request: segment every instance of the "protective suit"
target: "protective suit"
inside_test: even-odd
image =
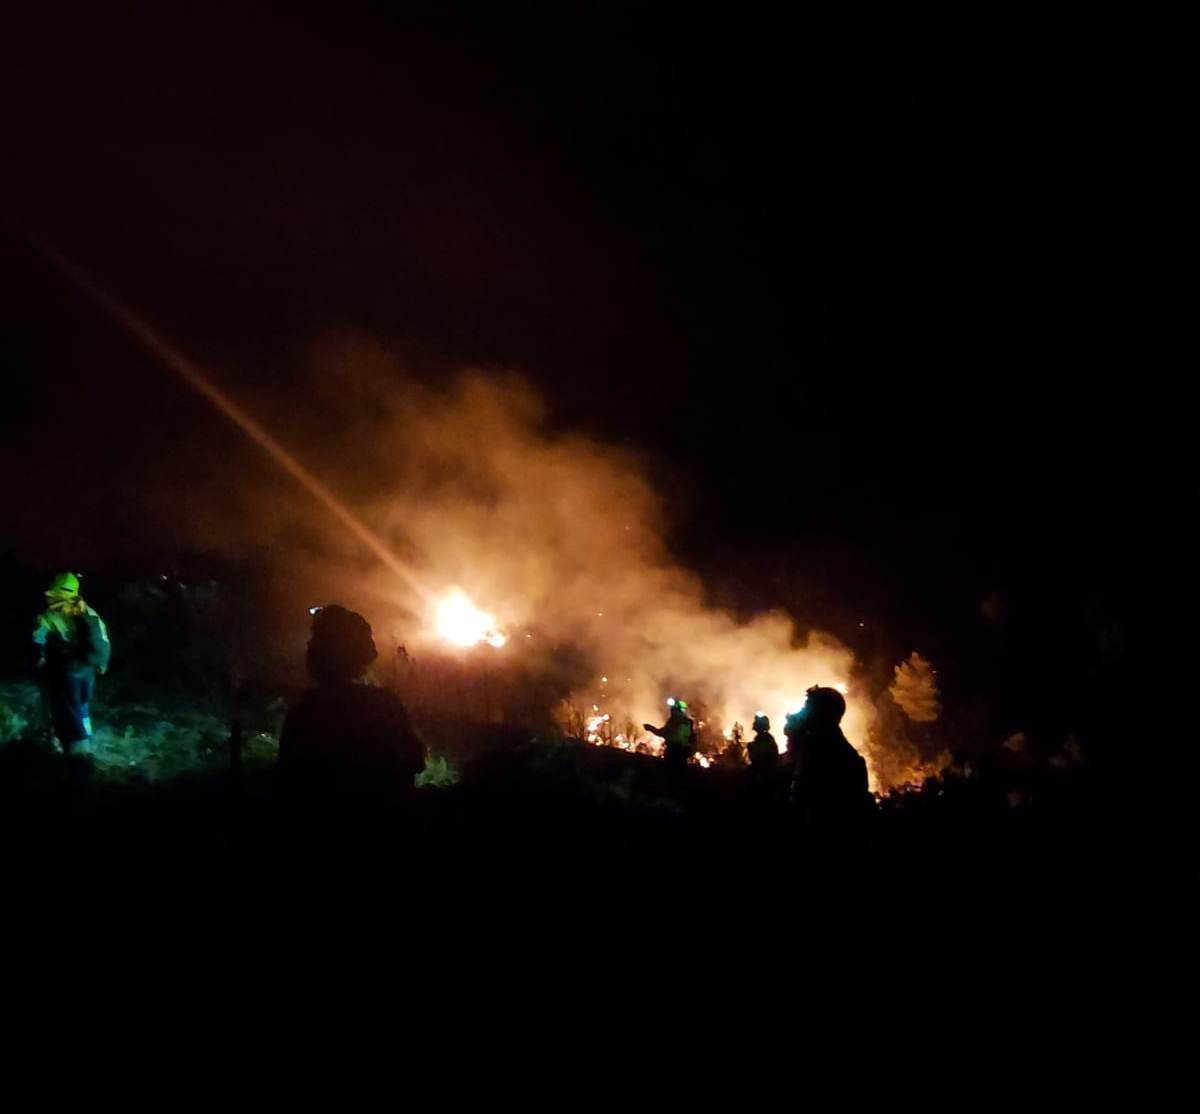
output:
[[[37,664],[54,734],[66,750],[86,742],[93,736],[90,709],[96,675],[105,673],[109,663],[111,645],[106,627],[99,614],[81,598],[79,577],[70,572],[57,575],[46,592],[47,609],[39,615],[32,636],[37,655]]]
[[[681,700],[677,701],[673,699],[669,702],[671,710],[667,722],[661,727],[655,727],[647,723],[643,725],[644,729],[656,735],[664,740],[664,759],[673,766],[685,766],[695,749],[695,734],[693,721],[687,716],[687,703]]]

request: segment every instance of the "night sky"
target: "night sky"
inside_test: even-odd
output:
[[[435,382],[466,365],[519,369],[546,392],[556,426],[647,449],[678,521],[675,552],[747,606],[783,604],[802,590],[840,618],[862,608],[915,631],[966,620],[993,590],[1051,606],[1107,607],[1128,538],[1112,538],[1108,509],[1127,500],[1133,482],[1116,429],[1141,324],[1128,296],[1131,232],[1114,214],[1124,183],[1113,140],[1131,126],[1118,89],[1100,82],[1086,34],[1076,27],[851,19],[839,25],[754,12],[660,17],[620,6],[416,20],[381,6],[290,7],[289,13],[124,17],[63,11],[9,35],[0,93],[5,159],[3,492],[8,550],[28,561],[97,560],[156,546],[131,490],[186,483],[172,446],[211,435],[218,469],[231,436],[204,404],[162,374],[27,246],[30,233],[74,257],[236,391],[288,393],[293,357],[329,329],[368,333],[402,354],[413,373]],[[287,421],[276,432],[303,454]]]

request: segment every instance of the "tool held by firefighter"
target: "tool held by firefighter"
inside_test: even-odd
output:
[[[661,727],[655,727],[648,723],[643,724],[644,729],[664,740],[664,756],[668,764],[677,767],[686,766],[695,749],[695,733],[694,724],[687,714],[688,704],[684,701],[671,697],[666,701],[670,710],[667,722]]]
[[[55,575],[45,594],[48,608],[38,616],[32,638],[37,655],[36,663],[54,734],[64,750],[86,749],[92,735],[90,703],[94,690],[96,675],[107,671],[111,650],[107,629],[99,614],[84,601],[80,594],[80,577],[71,571]]]

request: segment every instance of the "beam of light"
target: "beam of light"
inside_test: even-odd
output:
[[[331,489],[276,440],[272,435],[214,383],[200,367],[167,341],[146,321],[117,298],[102,288],[78,265],[47,245],[34,244],[65,277],[127,331],[139,344],[203,397],[262,449],[282,469],[305,489],[393,573],[412,587],[412,577],[379,536],[362,523]]]

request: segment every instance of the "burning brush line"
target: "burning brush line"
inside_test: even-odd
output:
[[[556,717],[560,730],[593,746],[611,748],[654,757],[664,757],[664,740],[643,730],[633,713],[646,707],[639,694],[658,681],[638,677],[642,670],[637,667],[622,672],[623,685],[613,685],[608,673],[600,674],[597,691],[580,690],[566,696]],[[478,647],[490,652],[503,651],[510,639],[493,612],[478,604],[463,588],[457,585],[429,596],[425,638],[451,649],[456,656]],[[778,728],[805,703],[799,695],[815,684],[831,686],[847,697],[849,739],[867,760],[873,790],[884,791],[893,787],[895,774],[886,780],[877,772],[870,749],[862,745],[866,737],[860,726],[869,720],[873,707],[845,682],[814,672],[798,683],[789,676],[787,696],[758,703],[754,715],[762,715],[764,707]],[[691,759],[692,764],[709,769],[723,754],[731,761],[744,762],[742,721],[751,719],[749,713],[702,698],[694,703],[702,713],[696,720],[697,748]],[[937,770],[913,760],[902,773],[899,783],[916,783]],[[484,659],[469,656],[462,661],[485,670]],[[782,754],[786,749],[786,739],[780,729],[775,740]],[[676,702],[674,696],[665,699],[668,707]],[[706,686],[698,683],[696,689],[702,693]],[[745,678],[738,683],[754,683]]]

